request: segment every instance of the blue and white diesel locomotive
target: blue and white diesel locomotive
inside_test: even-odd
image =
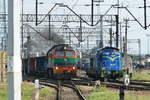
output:
[[[86,70],[88,76],[93,77],[95,77],[103,79],[115,79],[121,77],[123,77],[123,73],[124,73],[122,66],[122,59],[121,54],[117,48],[111,47],[106,47],[102,49],[96,51],[94,55],[93,53],[91,54],[90,55],[90,68]]]

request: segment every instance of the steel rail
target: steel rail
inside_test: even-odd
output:
[[[126,90],[131,90],[136,91],[134,90],[138,91],[136,90],[144,91],[148,90],[149,92],[150,88],[149,86],[145,86],[137,84],[131,84],[127,86],[126,87],[123,83],[117,82],[101,82],[102,85],[106,85],[106,87],[115,88],[120,89],[118,88],[122,87]]]
[[[61,100],[60,95],[61,95],[60,88],[51,84],[50,84],[46,82],[40,82],[40,84],[46,86],[54,88],[57,92],[56,100]]]
[[[76,92],[80,99],[81,100],[86,100],[86,99],[82,94],[80,90],[81,89],[78,89],[76,85],[75,86],[74,82],[70,81],[66,83],[65,81],[62,85],[62,86],[71,88]]]

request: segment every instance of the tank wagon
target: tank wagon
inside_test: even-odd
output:
[[[56,45],[51,48],[47,53],[48,59],[48,66],[47,73],[48,77],[52,77],[58,79],[63,79],[61,78],[70,79],[72,77],[76,76],[77,68],[77,66],[79,59],[77,51],[73,49],[73,48],[66,44],[58,44],[60,45]]]
[[[98,50],[94,53],[90,54],[90,68],[86,71],[88,76],[92,77],[96,77],[102,79],[102,80],[109,79],[114,79],[119,78],[124,76],[122,75],[126,73],[126,71],[123,67],[122,69],[122,59],[121,54],[117,48],[111,47],[105,47],[105,48]]]

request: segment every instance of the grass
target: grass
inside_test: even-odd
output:
[[[34,90],[34,84],[29,83],[25,82],[22,84],[22,100],[31,100],[32,95]],[[41,89],[40,90],[40,99],[38,100],[45,100],[46,96],[50,96],[56,93],[52,90],[48,88],[43,88]],[[0,100],[7,100],[8,98],[8,96],[7,93],[8,95],[7,86],[6,84],[1,84],[0,82]]]
[[[46,96],[53,96],[57,93],[56,92],[52,90],[47,88],[44,88],[40,90],[40,100],[45,100]]]
[[[132,79],[139,80],[150,80],[150,70],[141,70],[143,71],[134,72],[133,75]]]
[[[113,90],[109,89],[104,86],[100,87],[99,87],[93,90],[93,91],[87,98],[87,100],[119,100],[119,91],[117,90]],[[125,91],[125,100],[150,100],[149,98],[150,94],[148,92],[147,94],[149,95],[145,95],[145,93],[138,92],[136,91],[137,92]]]
[[[34,88],[34,85],[29,83],[26,83],[26,82],[22,84],[22,92],[23,98],[22,96],[23,100],[30,100],[32,92]]]
[[[3,83],[1,83],[0,86],[0,100],[7,100],[8,99],[7,96],[8,98],[7,93],[7,85]]]
[[[117,92],[114,92],[109,90],[105,87],[99,87],[95,89],[94,89],[92,93],[87,97],[87,100],[119,100],[119,97]]]
[[[143,95],[139,93],[132,93],[131,95],[131,92],[126,92],[126,93],[127,96],[125,96],[125,100],[150,100],[149,98],[150,94],[149,96]],[[139,94],[140,94],[140,95],[139,96]]]

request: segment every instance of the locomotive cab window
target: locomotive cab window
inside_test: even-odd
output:
[[[74,56],[74,51],[66,51],[66,56],[69,57]]]
[[[56,56],[58,56],[63,57],[64,55],[64,51],[56,51]]]

